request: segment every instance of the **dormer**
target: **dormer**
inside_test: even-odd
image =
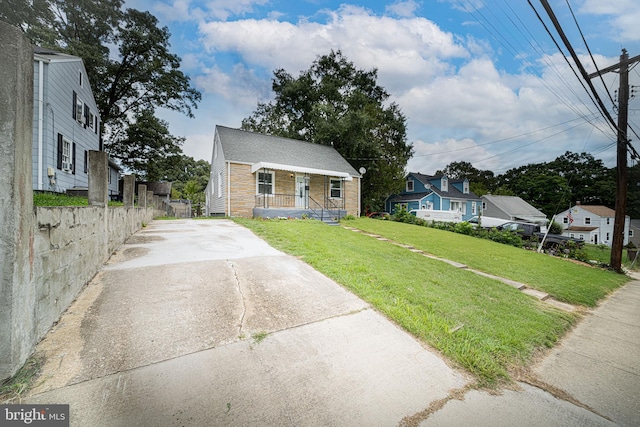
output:
[[[470,191],[469,186],[469,181],[468,179],[464,179],[463,184],[463,194],[469,194]]]
[[[413,192],[414,190],[414,181],[409,175],[406,180],[406,192]]]
[[[448,192],[448,179],[446,176],[442,176],[441,181],[441,191],[444,192]]]

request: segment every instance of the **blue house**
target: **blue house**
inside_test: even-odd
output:
[[[388,197],[385,204],[387,212],[394,214],[399,206],[404,206],[408,211],[416,209],[424,209],[442,211],[457,211],[462,213],[462,220],[467,220],[472,217],[480,214],[482,203],[481,198],[470,191],[468,179],[456,180],[449,180],[447,176],[430,176],[417,173],[409,173],[405,180],[405,188],[402,193]]]
[[[88,152],[92,150],[101,151],[100,116],[82,59],[78,57],[34,46],[34,97],[33,120],[33,190],[64,192],[68,190],[82,191],[88,187]],[[118,195],[119,165],[109,160],[109,194],[113,197]]]

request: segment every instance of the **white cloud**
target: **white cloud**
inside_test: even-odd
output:
[[[420,4],[413,0],[409,0],[405,1],[398,1],[386,7],[386,12],[401,17],[410,17],[414,16],[415,11],[419,8]]]
[[[579,13],[590,15],[595,15],[600,17],[605,16],[605,22],[602,23],[602,27],[608,29],[607,33],[614,35],[617,41],[624,42],[636,41],[640,40],[640,27],[638,24],[640,21],[640,7],[637,0],[609,0],[605,1],[599,0],[585,0],[579,8]]]

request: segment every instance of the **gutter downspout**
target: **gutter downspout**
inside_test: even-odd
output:
[[[44,89],[44,78],[43,74],[44,68],[44,62],[40,59],[38,62],[38,70],[39,74],[38,81],[38,134],[37,138],[38,144],[38,171],[37,180],[38,190],[43,190],[43,136],[44,118],[43,114],[44,106],[43,93]]]
[[[227,180],[226,184],[227,198],[227,214],[230,218],[231,216],[231,204],[230,183],[230,162],[226,162],[227,168]]]

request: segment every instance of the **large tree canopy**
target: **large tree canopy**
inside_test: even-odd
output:
[[[377,210],[382,207],[387,196],[400,190],[404,182],[405,167],[412,153],[412,146],[406,140],[406,119],[395,103],[385,104],[390,95],[377,83],[377,70],[365,71],[359,70],[338,51],[316,58],[309,70],[303,71],[296,79],[283,69],[275,71],[272,88],[276,98],[270,103],[259,103],[256,111],[242,122],[243,129],[333,146],[358,171],[362,166],[367,170],[362,181],[363,208]]]

